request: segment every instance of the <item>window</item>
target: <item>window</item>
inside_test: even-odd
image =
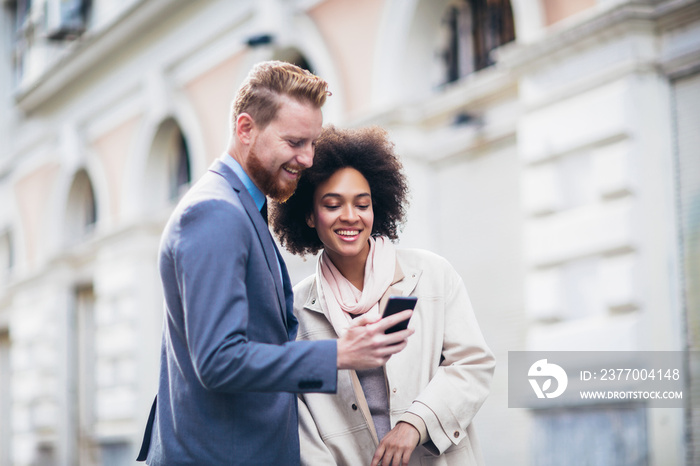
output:
[[[24,28],[24,25],[29,15],[32,5],[32,0],[18,0],[9,3],[14,4],[16,13],[16,30],[20,30]]]
[[[58,463],[57,456],[57,449],[54,441],[42,440],[37,443],[36,450],[36,458],[34,464],[37,466],[53,466]]]
[[[57,41],[74,40],[85,31],[87,18],[89,11],[91,2],[88,0],[48,0],[45,4],[45,21],[46,37],[51,40]]]
[[[680,232],[681,289],[683,290],[683,302],[691,363],[698,364],[697,356],[700,349],[700,334],[695,329],[700,329],[700,262],[698,258],[700,254],[700,158],[698,154],[700,115],[698,111],[700,104],[700,74],[694,74],[680,78],[673,83],[676,139],[676,191],[677,227]],[[689,426],[690,445],[689,464],[700,464],[700,393],[695,389],[690,395],[689,406],[691,407],[689,415],[694,421]],[[691,386],[700,386],[698,373],[694,372],[691,376]]]
[[[14,265],[14,261],[13,238],[10,230],[0,233],[0,276],[4,276],[11,271]]]
[[[70,437],[77,439],[77,451],[75,455],[77,464],[95,464],[94,458],[97,452],[94,442],[94,430],[95,356],[95,326],[94,317],[95,297],[92,285],[83,285],[75,289],[73,310],[70,329],[71,355],[70,382],[69,393],[72,394],[70,418],[73,422],[74,435]]]
[[[166,208],[170,210],[172,203],[177,201],[188,189],[192,179],[192,169],[190,149],[187,138],[174,118],[167,118],[159,126],[154,137],[147,163],[145,177],[144,193],[146,204],[146,209],[152,212],[159,212]]]
[[[494,64],[491,51],[500,46],[515,39],[514,25],[511,5],[509,0],[455,0],[450,4],[443,18],[444,42],[442,55],[444,63],[446,83],[453,82],[473,72]]]
[[[569,408],[533,411],[533,457],[531,463],[540,466],[557,466],[575,464],[630,466],[645,465],[648,459],[645,408],[641,406],[628,405],[624,406]]]
[[[276,51],[274,59],[287,62],[298,66],[301,68],[314,73],[314,71],[310,64],[302,53],[298,49],[294,48],[287,48]]]
[[[93,231],[98,218],[98,214],[93,189],[92,184],[85,170],[81,170],[76,175],[69,193],[68,202],[66,227],[69,240],[73,241],[84,237]]]
[[[13,85],[18,85],[22,80],[24,73],[24,64],[29,45],[30,34],[31,28],[29,24],[30,20],[31,0],[16,0],[18,1],[9,2],[9,6],[12,18],[11,36],[12,50],[12,55]]]
[[[133,463],[134,454],[131,449],[131,444],[125,441],[116,441],[114,442],[105,442],[101,443],[100,448],[101,453],[100,458],[102,466],[119,466]]]
[[[10,449],[12,440],[10,428],[11,422],[9,422],[11,410],[10,383],[11,378],[10,367],[10,340],[8,330],[0,330],[0,419],[3,419],[0,423],[0,464],[9,466],[11,457]]]
[[[189,152],[187,142],[183,134],[178,129],[174,135],[175,140],[173,153],[176,156],[173,158],[172,171],[170,178],[170,199],[178,199],[184,192],[188,188],[191,181],[191,173]]]

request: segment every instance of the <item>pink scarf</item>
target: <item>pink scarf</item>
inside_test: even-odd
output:
[[[317,291],[324,314],[333,326],[338,336],[342,336],[352,321],[352,317],[367,313],[374,315],[379,315],[379,301],[391,284],[394,276],[396,263],[395,249],[392,243],[385,237],[369,237],[370,249],[365,266],[363,290],[359,290],[346,279],[335,266],[324,251],[319,257],[316,270],[317,286]]]

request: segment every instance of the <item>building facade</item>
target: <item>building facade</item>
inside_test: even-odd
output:
[[[342,126],[380,125],[388,129],[407,170],[411,186],[411,209],[399,246],[428,248],[446,257],[464,278],[483,331],[498,360],[492,394],[475,420],[488,465],[688,465],[700,463],[700,367],[692,357],[686,409],[654,409],[627,403],[540,410],[508,408],[507,380],[508,350],[583,350],[674,351],[700,348],[700,1],[681,0],[2,0],[0,87],[0,465],[133,465],[157,381],[163,299],[156,264],[160,233],[178,198],[227,147],[230,99],[254,62],[277,58],[302,65],[328,80],[332,94],[324,108],[324,122]],[[314,270],[314,260],[286,256],[295,283]]]

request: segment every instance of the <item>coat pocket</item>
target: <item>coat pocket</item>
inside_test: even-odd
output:
[[[431,455],[420,457],[420,466],[479,466],[469,442],[463,442],[455,448],[451,448],[446,451],[442,455],[438,456]],[[414,464],[412,461],[410,464]]]

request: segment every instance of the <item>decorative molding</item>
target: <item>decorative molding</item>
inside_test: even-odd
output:
[[[662,61],[660,65],[663,73],[672,79],[677,79],[700,72],[700,49],[698,50],[694,50],[684,54],[668,58]]]
[[[497,60],[517,72],[521,73],[531,67],[538,65],[540,61],[555,56],[564,56],[570,54],[572,48],[579,50],[587,40],[618,35],[623,31],[640,30],[656,34],[658,28],[669,29],[681,26],[700,17],[700,3],[695,0],[673,0],[664,2],[645,0],[647,1],[631,1],[618,4],[606,9],[596,9],[593,14],[576,17],[578,24],[567,21],[552,26],[538,41],[530,43],[513,42],[496,50]]]
[[[659,20],[659,27],[663,30],[668,30],[684,26],[692,22],[700,19],[700,3],[696,0],[668,0],[657,6],[655,13]]]
[[[92,235],[83,242],[73,245],[67,249],[63,249],[40,265],[32,268],[22,273],[16,269],[11,280],[4,288],[6,294],[5,298],[10,299],[17,293],[28,291],[40,286],[43,280],[48,279],[56,275],[66,275],[66,271],[79,269],[86,266],[92,266],[99,255],[104,249],[119,242],[126,244],[136,238],[148,238],[153,240],[154,251],[157,251],[158,244],[166,219],[159,219],[147,221],[142,219],[104,233]]]
[[[358,126],[370,124],[387,125],[425,125],[451,116],[461,111],[468,111],[469,107],[475,107],[494,100],[498,100],[505,94],[517,95],[517,79],[511,74],[496,65],[471,74],[456,82],[446,86],[421,100],[408,104],[404,102],[396,104],[382,110],[378,110],[363,118],[354,120],[352,124]]]
[[[159,21],[170,12],[175,10],[187,0],[139,0],[127,9],[109,26],[92,34],[89,30],[82,37],[68,45],[62,57],[42,73],[41,77],[24,88],[20,88],[15,94],[15,102],[20,109],[28,113],[34,110],[82,74],[104,61],[126,43],[145,31],[151,26]]]
[[[521,157],[524,166],[538,166],[550,163],[555,160],[574,154],[586,152],[594,149],[611,145],[623,141],[628,141],[632,139],[632,135],[628,131],[614,130],[606,134],[599,135],[595,138],[587,140],[583,143],[568,147],[564,150],[558,150],[527,157],[528,158]]]

